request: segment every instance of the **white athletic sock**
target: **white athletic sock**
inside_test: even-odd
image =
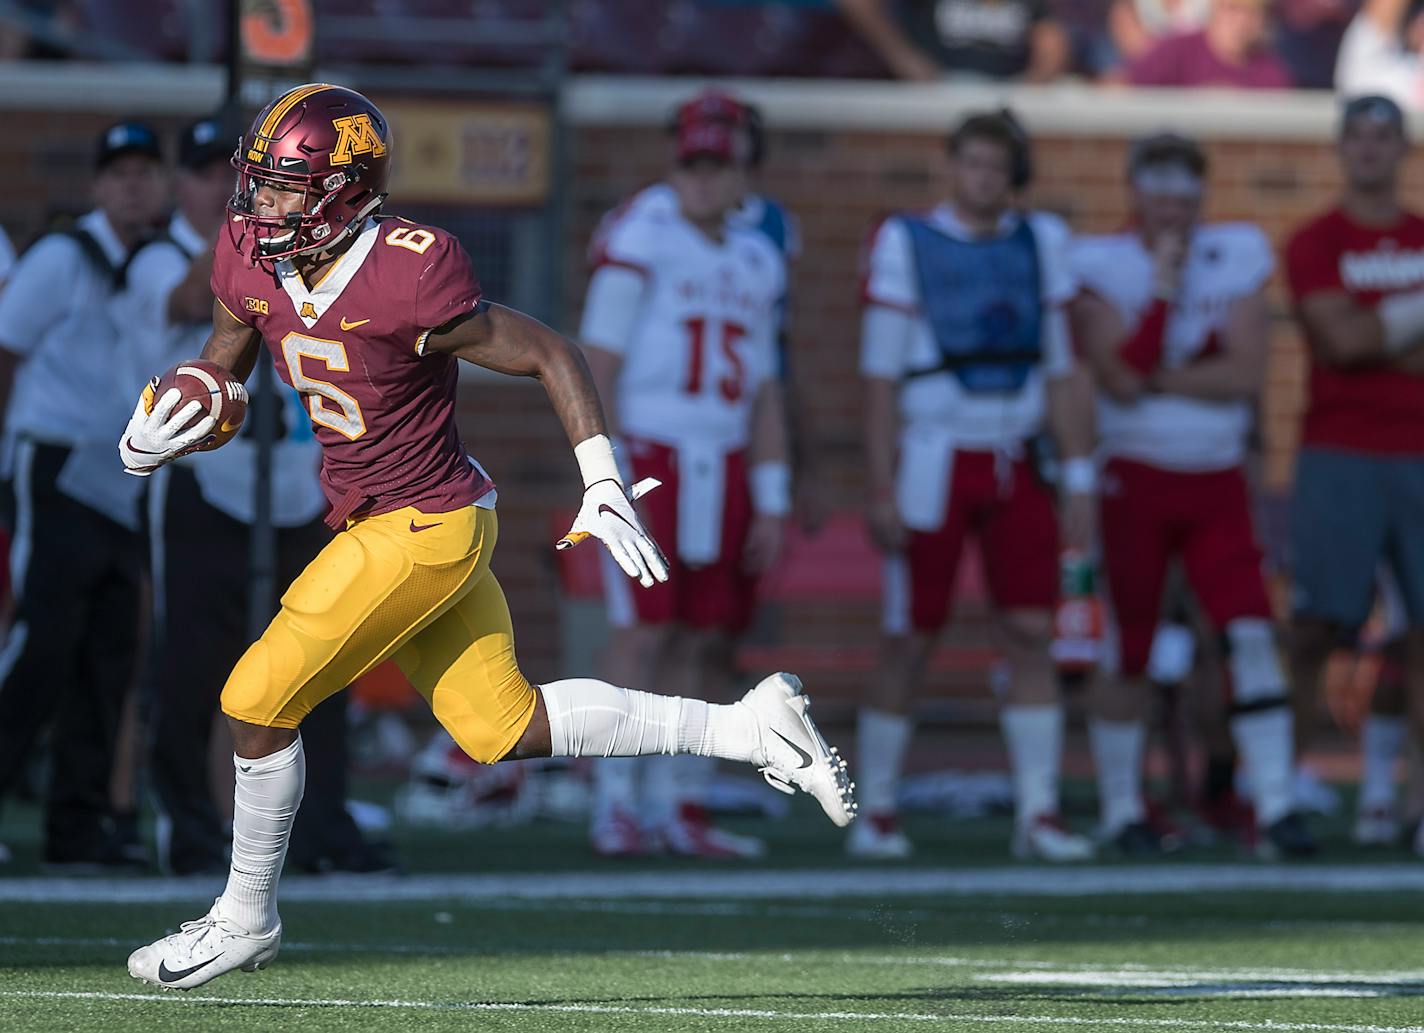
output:
[[[1293,805],[1293,766],[1292,715],[1287,707],[1281,706],[1234,716],[1230,722],[1233,739],[1243,763],[1259,828],[1267,827],[1290,812]]]
[[[1142,764],[1146,733],[1145,723],[1138,721],[1111,721],[1094,718],[1089,721],[1089,733],[1099,790],[1102,831],[1110,837],[1128,825],[1143,820],[1146,812],[1142,794]]]
[[[1045,814],[1056,814],[1059,807],[1059,781],[1064,725],[1063,711],[1059,704],[1012,704],[1001,708],[1000,719],[1008,750],[1014,787],[1016,823],[1024,825]]]
[[[236,777],[231,865],[228,883],[220,899],[221,913],[251,933],[270,931],[278,922],[276,891],[293,823],[303,795],[306,763],[300,736],[291,746],[259,759],[234,758]]]
[[[1360,809],[1389,809],[1394,806],[1396,793],[1396,772],[1407,729],[1407,722],[1403,716],[1370,714],[1364,722],[1361,739],[1362,773],[1359,805]]]
[[[620,688],[595,678],[570,678],[540,686],[550,722],[552,755],[616,757],[684,753],[749,762],[758,746],[756,721],[750,710],[738,704],[716,705],[697,700]]]
[[[903,759],[913,731],[912,720],[906,715],[862,706],[858,715],[856,763],[857,793],[861,807],[867,816],[894,814],[897,810],[897,792],[903,766]]]

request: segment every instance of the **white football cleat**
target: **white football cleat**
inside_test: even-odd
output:
[[[1389,847],[1399,843],[1401,834],[1400,824],[1391,807],[1371,807],[1361,809],[1357,815],[1352,830],[1351,838],[1356,845],[1373,847],[1378,846]]]
[[[1016,827],[1013,843],[1013,855],[1020,860],[1039,860],[1057,863],[1067,863],[1085,861],[1093,858],[1095,850],[1091,840],[1070,830],[1056,814],[1044,814]]]
[[[163,989],[189,990],[198,987],[219,976],[236,969],[251,972],[264,968],[277,957],[281,940],[281,924],[263,934],[253,935],[220,914],[218,900],[204,918],[183,923],[179,931],[133,952],[128,958],[128,971],[132,977]]]
[[[771,675],[749,691],[740,702],[755,715],[759,745],[752,760],[772,787],[789,794],[799,789],[815,797],[834,824],[841,827],[849,825],[856,815],[857,808],[846,764],[836,748],[829,746],[808,715],[809,699],[801,692],[802,684],[796,676],[784,672]]]
[[[904,860],[913,854],[913,844],[903,832],[895,815],[871,813],[857,821],[852,828],[846,841],[846,852],[850,857],[869,860]]]

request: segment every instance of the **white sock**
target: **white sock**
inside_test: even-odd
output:
[[[598,821],[616,809],[629,814],[636,814],[638,803],[638,778],[641,761],[631,757],[610,757],[593,764],[594,820]]]
[[[1287,707],[1281,706],[1234,716],[1230,722],[1233,739],[1243,763],[1259,827],[1265,828],[1290,812],[1293,805],[1293,766],[1292,715]]]
[[[913,729],[911,719],[905,715],[863,706],[858,713],[856,762],[857,794],[860,804],[866,815],[889,815],[897,812],[897,793],[903,765],[903,760]]]
[[[1361,739],[1362,763],[1362,775],[1359,805],[1360,809],[1389,809],[1394,806],[1396,791],[1396,772],[1407,729],[1407,722],[1402,716],[1370,714],[1364,722]]]
[[[1110,836],[1145,817],[1145,807],[1142,795],[1142,763],[1146,734],[1145,723],[1138,721],[1111,721],[1094,718],[1089,721],[1089,733],[1099,790],[1102,830]]]
[[[1011,704],[1001,708],[1000,720],[1007,746],[1014,785],[1016,820],[1019,825],[1024,825],[1043,815],[1057,813],[1059,805],[1059,782],[1064,724],[1063,708],[1057,704]]]
[[[617,757],[685,753],[749,762],[758,746],[757,727],[752,713],[740,704],[716,705],[697,700],[625,689],[594,678],[571,678],[540,686],[550,724],[552,755]]]
[[[234,758],[236,776],[232,847],[230,875],[219,905],[224,915],[251,933],[264,933],[277,925],[276,891],[294,819],[303,795],[306,765],[300,736],[291,746],[259,759]]]

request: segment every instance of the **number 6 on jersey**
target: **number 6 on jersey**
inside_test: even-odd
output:
[[[357,400],[330,382],[310,376],[303,364],[303,358],[321,362],[328,372],[349,372],[350,366],[345,346],[340,342],[316,338],[293,332],[282,339],[282,351],[289,370],[292,386],[306,397],[308,409],[313,422],[331,429],[352,440],[361,436],[366,430],[363,414]]]

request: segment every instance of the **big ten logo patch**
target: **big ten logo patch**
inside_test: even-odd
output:
[[[338,132],[338,138],[330,157],[331,164],[349,164],[357,154],[369,154],[378,158],[386,153],[386,145],[366,112],[354,115],[333,119],[333,125]]]
[[[244,297],[244,309],[249,312],[258,313],[264,315],[269,315],[269,303],[266,299],[250,297]]]

